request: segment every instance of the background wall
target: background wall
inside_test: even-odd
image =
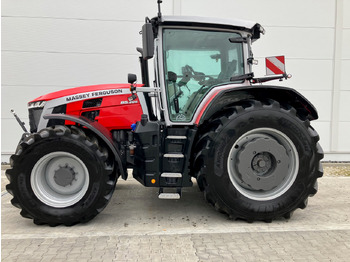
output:
[[[46,93],[76,86],[106,83],[115,83],[126,82],[127,73],[137,73],[140,80],[137,46],[141,46],[141,37],[139,33],[145,16],[154,17],[157,12],[156,0],[106,0],[102,1],[92,0],[2,0],[2,93],[1,110],[2,162],[8,162],[9,156],[15,149],[22,132],[19,126],[9,112],[12,107],[28,126],[27,101]],[[234,0],[163,0],[162,11],[163,15],[190,15],[245,19],[259,22],[266,30],[266,35],[253,44],[254,56],[259,59],[259,64],[254,70],[257,76],[265,74],[264,57],[285,54],[287,72],[293,75],[293,79],[280,83],[273,83],[293,87],[306,96],[318,108],[320,119],[312,123],[321,136],[321,144],[326,154],[325,160],[350,161],[350,140],[348,136],[350,129],[350,87],[346,77],[350,72],[350,0]]]

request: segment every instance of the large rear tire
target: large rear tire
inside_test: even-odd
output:
[[[76,127],[57,126],[52,128],[47,128],[29,136],[20,143],[15,154],[11,156],[11,164],[12,168],[7,170],[6,174],[10,182],[6,187],[7,191],[13,195],[12,204],[22,210],[20,214],[24,217],[33,219],[35,224],[47,224],[54,226],[61,224],[69,226],[77,223],[89,221],[102,211],[110,200],[114,190],[117,176],[114,170],[114,161],[109,155],[107,149],[103,147],[93,135],[87,135],[83,130]]]
[[[218,210],[227,214],[233,219],[241,218],[250,222],[257,220],[269,221],[281,217],[289,218],[295,209],[306,207],[308,197],[314,195],[317,191],[317,178],[323,175],[322,167],[320,161],[324,155],[318,142],[319,138],[317,133],[310,125],[309,120],[305,119],[298,115],[296,109],[287,105],[282,106],[277,102],[272,100],[264,102],[251,100],[243,102],[225,110],[212,119],[206,129],[198,140],[196,147],[195,165],[197,169],[196,175],[199,187],[204,193],[206,200]]]

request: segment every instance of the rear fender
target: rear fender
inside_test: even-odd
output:
[[[111,132],[106,128],[102,125],[97,122],[94,122],[86,118],[81,116],[79,117],[70,115],[62,114],[48,114],[43,116],[44,120],[45,119],[51,120],[50,119],[70,121],[81,125],[89,129],[104,142],[113,154],[116,162],[117,162],[119,170],[119,174],[121,175],[123,179],[127,179],[127,174],[126,163],[122,161],[118,147],[114,143]]]
[[[248,99],[254,99],[261,100],[272,99],[277,101],[280,103],[288,104],[292,106],[298,110],[298,112],[303,114],[303,117],[306,117],[309,121],[318,119],[318,114],[316,109],[311,102],[306,99],[305,97],[295,90],[291,88],[275,86],[257,86],[249,87],[245,86],[232,89],[223,90],[219,92],[213,97],[201,116],[199,121],[197,120],[198,125],[202,124],[206,120],[210,119],[214,114],[220,111],[224,108],[234,104],[240,101]]]

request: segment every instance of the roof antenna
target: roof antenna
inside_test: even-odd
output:
[[[158,5],[158,18],[161,18],[162,15],[161,12],[160,4],[162,3],[162,0],[159,0],[157,1]]]

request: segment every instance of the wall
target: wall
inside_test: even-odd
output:
[[[9,112],[13,107],[24,122],[28,123],[26,103],[42,94],[70,87],[95,84],[126,82],[127,73],[137,73],[140,80],[138,57],[135,47],[141,45],[141,37],[138,33],[146,16],[155,16],[157,12],[156,0],[135,1],[107,0],[102,1],[92,0],[31,0],[2,0],[2,91],[1,111],[2,161],[8,161],[8,157],[14,150],[22,132],[20,128]],[[284,54],[286,58],[286,69],[294,77],[286,82],[274,83],[292,87],[304,94],[318,109],[320,118],[312,124],[321,135],[321,144],[326,154],[325,160],[335,160],[350,161],[350,140],[346,137],[350,129],[350,116],[349,112],[350,88],[347,82],[346,73],[350,72],[350,49],[347,44],[350,40],[350,16],[350,0],[297,0],[293,1],[281,0],[222,0],[218,1],[206,0],[163,0],[162,13],[168,15],[189,15],[247,19],[259,22],[266,30],[266,35],[253,45],[255,57],[259,59],[259,64],[254,70],[256,75],[265,75],[264,57]]]

